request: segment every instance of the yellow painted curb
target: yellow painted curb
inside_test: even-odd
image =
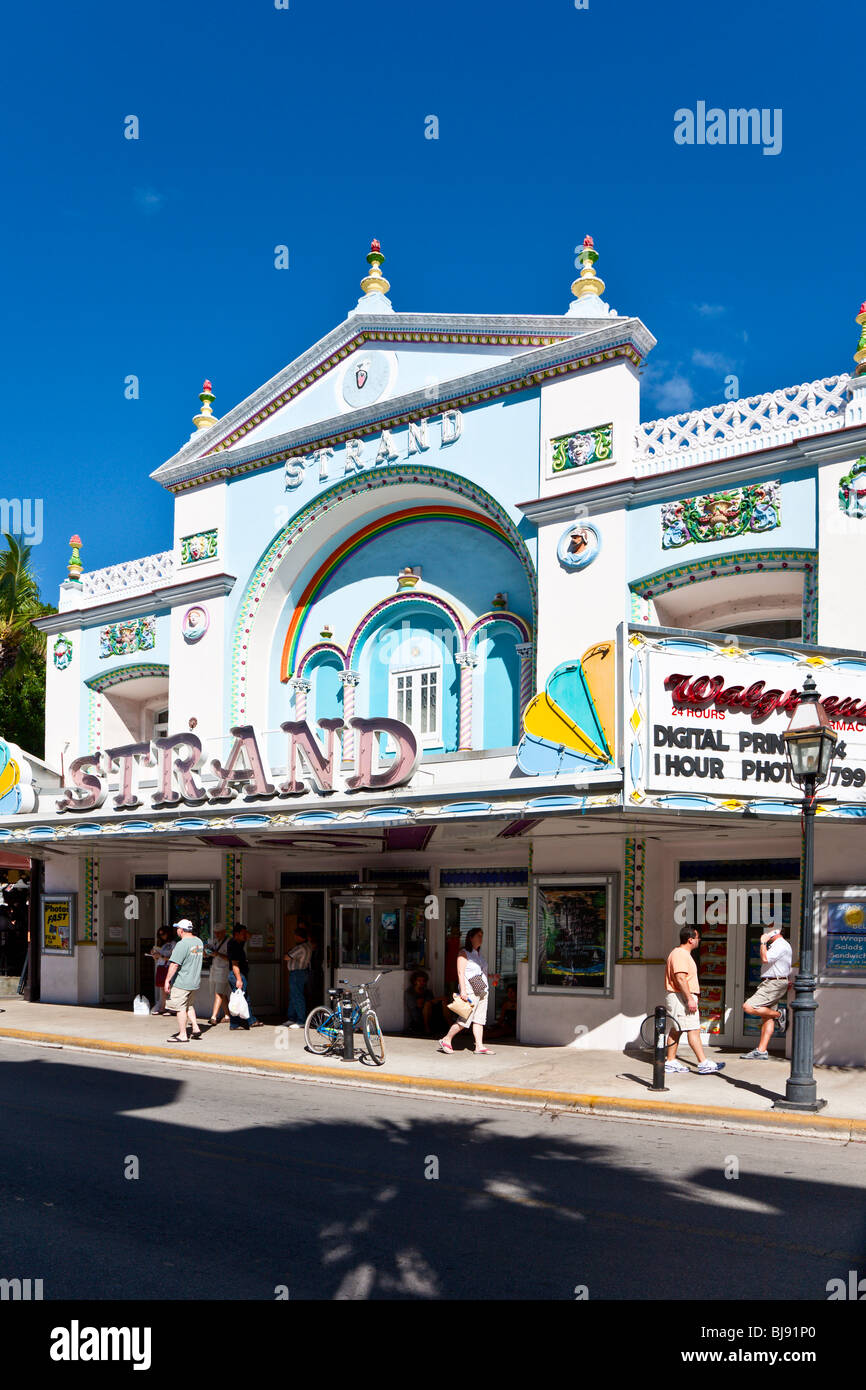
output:
[[[826,1136],[834,1135],[866,1141],[866,1120],[818,1115],[689,1104],[638,1097],[632,1099],[579,1093],[512,1087],[490,1083],[410,1076],[366,1069],[363,1081],[453,1094],[514,1100],[561,1107],[592,1114],[618,1114],[635,1118],[668,1118],[689,1121],[713,1120],[791,1130],[807,1129]],[[227,1066],[350,1083],[357,1081],[358,1074],[331,1070],[319,1065],[204,1052],[190,1047],[129,1044],[64,1035],[0,1028],[0,1038],[12,1038],[27,1042],[77,1047],[114,1054],[181,1058]]]

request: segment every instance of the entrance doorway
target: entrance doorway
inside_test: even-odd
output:
[[[498,986],[491,986],[487,1018],[490,1026],[498,1019],[512,987],[514,991],[513,998],[516,1002],[519,963],[528,956],[528,895],[522,890],[487,889],[479,892],[453,893],[445,898],[445,992],[450,997],[451,990],[457,988],[457,958],[469,931],[479,927],[483,930],[482,954],[488,960],[491,978],[497,974],[501,977]]]
[[[282,890],[281,895],[282,944],[280,957],[281,973],[281,1016],[285,1019],[288,1009],[288,971],[282,957],[297,944],[296,929],[299,925],[306,925],[313,948],[306,990],[307,1011],[326,1001],[326,989],[331,982],[331,949],[326,932],[326,893],[322,890]]]
[[[759,1018],[744,1014],[742,1004],[755,991],[760,980],[760,937],[776,919],[785,928],[796,958],[799,950],[793,926],[799,922],[799,886],[793,883],[771,885],[765,881],[741,882],[700,883],[696,893],[694,883],[682,883],[679,888],[693,895],[695,906],[695,924],[701,930],[701,944],[696,956],[701,989],[701,1031],[712,1045],[749,1050],[757,1044],[761,1023]],[[776,1029],[770,1043],[770,1051],[784,1053],[785,1037]]]
[[[138,890],[134,894],[123,891],[103,892],[100,896],[100,920],[102,944],[100,951],[100,1000],[107,1004],[129,1004],[140,992],[155,1000],[154,983],[154,965],[149,953],[153,946],[159,922],[156,892]]]

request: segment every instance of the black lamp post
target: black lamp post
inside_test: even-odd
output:
[[[817,789],[824,785],[829,777],[837,736],[819,699],[817,688],[811,674],[807,678],[797,707],[783,736],[792,778],[803,789],[803,832],[800,917],[800,968],[795,985],[795,998],[792,1005],[793,1027],[791,1072],[786,1084],[786,1099],[775,1102],[774,1109],[813,1112],[823,1108],[827,1101],[817,1099],[815,1080],[813,1076],[814,1050],[815,991],[813,927],[814,824]]]

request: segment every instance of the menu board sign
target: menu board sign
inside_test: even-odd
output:
[[[820,917],[824,938],[823,978],[866,982],[866,888],[851,888],[838,890],[825,889],[819,893]]]

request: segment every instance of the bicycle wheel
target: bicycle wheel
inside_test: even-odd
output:
[[[644,1019],[640,1027],[640,1042],[645,1049],[653,1051],[655,1047],[655,1017],[652,1013]],[[665,1038],[667,1038],[672,1030],[677,1030],[678,1026],[670,1013],[665,1014]]]
[[[385,1060],[384,1040],[378,1018],[375,1012],[371,1010],[365,1016],[363,1022],[363,1033],[367,1050],[373,1062],[377,1065],[382,1065]]]
[[[310,1012],[305,1022],[304,1035],[307,1049],[316,1054],[323,1055],[331,1050],[342,1035],[333,1012],[324,1006],[318,1006]]]

